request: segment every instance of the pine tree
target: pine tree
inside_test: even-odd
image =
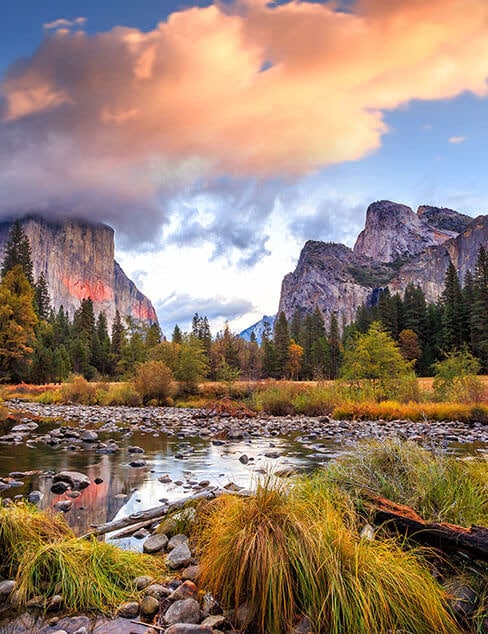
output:
[[[339,370],[341,362],[342,348],[337,317],[334,312],[331,317],[329,339],[329,379],[336,379],[339,374]]]
[[[473,302],[471,316],[471,329],[472,343],[475,355],[479,358],[482,367],[482,371],[488,371],[488,269],[488,252],[482,245],[479,250],[474,274],[473,295]]]
[[[274,333],[275,365],[276,376],[280,378],[286,378],[288,373],[289,365],[289,355],[290,337],[288,323],[284,312],[281,311],[275,324]]]
[[[261,342],[262,360],[262,372],[263,378],[267,378],[275,376],[275,369],[276,365],[274,344],[272,338],[271,324],[266,320],[263,323],[263,330]]]
[[[461,286],[459,280],[457,272],[452,262],[450,260],[446,273],[444,290],[439,301],[442,311],[442,344],[444,352],[448,352],[461,348],[465,339],[465,325],[463,321],[463,306]]]
[[[86,379],[92,379],[95,374],[94,358],[96,355],[98,344],[96,333],[95,316],[91,298],[84,298],[81,302],[73,317],[71,348],[71,352],[74,372],[82,374]]]
[[[179,324],[176,324],[173,331],[171,342],[177,344],[181,344],[182,342],[182,334],[181,330],[178,325]]]
[[[20,265],[30,285],[34,287],[33,267],[31,249],[29,241],[18,220],[16,220],[13,224],[10,230],[4,253],[5,253],[1,269],[2,280],[8,272],[13,269],[16,265]]]
[[[51,312],[51,302],[46,277],[42,271],[34,287],[35,293],[35,305],[39,319],[43,320],[47,320]]]

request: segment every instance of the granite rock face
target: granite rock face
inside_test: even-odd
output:
[[[303,247],[295,271],[286,275],[282,283],[279,311],[284,311],[289,321],[296,311],[305,314],[319,307],[328,326],[332,314],[336,314],[340,326],[353,320],[357,310],[363,303],[374,305],[382,289],[389,287],[391,292],[403,293],[408,284],[417,284],[422,288],[428,301],[435,301],[443,291],[445,275],[449,262],[453,262],[462,281],[468,270],[474,271],[479,245],[488,243],[488,216],[473,218],[446,208],[421,206],[416,214],[407,206],[387,201],[379,201],[370,205],[367,210],[365,228],[359,236],[353,250],[339,244],[309,241]]]
[[[21,219],[21,225],[30,241],[35,279],[43,272],[46,278],[53,306],[56,310],[62,305],[72,318],[74,312],[79,306],[82,299],[89,297],[93,300],[95,315],[104,310],[110,326],[118,309],[121,317],[130,316],[135,319],[151,323],[157,322],[156,313],[149,299],[140,292],[132,281],[128,278],[114,259],[114,230],[107,225],[74,220],[48,220],[40,216],[30,216]],[[3,249],[8,238],[11,222],[0,222],[0,254],[3,258]]]

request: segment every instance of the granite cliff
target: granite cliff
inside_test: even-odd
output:
[[[156,313],[149,299],[142,294],[131,280],[127,277],[114,258],[114,230],[107,225],[74,220],[49,220],[40,216],[29,216],[21,219],[21,225],[30,242],[35,280],[43,272],[46,278],[53,306],[56,310],[62,305],[72,317],[82,299],[89,297],[93,300],[95,314],[104,311],[110,325],[117,309],[122,317],[128,316],[150,323],[157,322]],[[0,256],[2,256],[12,222],[5,221],[0,223]]]
[[[453,262],[462,280],[468,270],[474,271],[479,246],[488,244],[488,216],[470,217],[450,209],[427,206],[420,206],[416,214],[410,207],[389,201],[380,201],[371,204],[367,209],[365,227],[358,237],[353,249],[340,244],[309,241],[304,245],[295,271],[285,276],[282,285],[279,307],[290,320],[296,310],[302,313],[310,312],[319,307],[328,325],[332,314],[336,314],[340,323],[348,323],[353,320],[358,307],[364,303],[373,305],[377,300],[380,290],[387,287],[393,292],[403,293],[408,284],[413,283],[421,287],[429,301],[435,301],[443,290],[445,274],[449,261]]]

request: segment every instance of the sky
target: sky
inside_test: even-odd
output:
[[[169,336],[176,322],[185,330],[195,312],[208,317],[214,334],[227,322],[235,333],[277,310],[282,278],[294,268],[306,239],[341,242],[352,246],[364,223],[367,205],[385,198],[416,207],[426,204],[449,207],[473,216],[488,212],[488,112],[488,2],[481,0],[346,0],[329,1],[203,0],[199,2],[154,0],[0,0],[0,218],[33,211],[105,222],[116,230],[116,260],[155,305],[163,331]]]

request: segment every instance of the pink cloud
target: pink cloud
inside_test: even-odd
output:
[[[223,7],[192,8],[175,13],[148,33],[122,26],[94,36],[62,29],[49,33],[35,55],[10,69],[0,87],[4,104],[0,138],[4,148],[0,163],[19,165],[1,178],[9,197],[25,196],[25,180],[40,184],[42,193],[101,191],[108,197],[115,192],[125,200],[149,199],[156,193],[195,179],[225,173],[236,176],[266,177],[303,175],[323,166],[359,159],[381,146],[381,137],[388,132],[382,113],[417,99],[429,100],[451,98],[467,90],[482,97],[487,94],[488,42],[488,3],[484,0],[359,0],[350,13],[335,12],[333,3],[292,2],[273,7],[263,0],[249,0]]]

